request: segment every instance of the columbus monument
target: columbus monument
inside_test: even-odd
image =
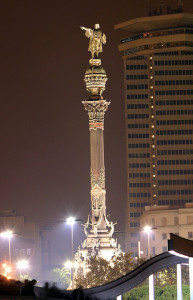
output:
[[[117,247],[116,239],[112,238],[114,230],[114,224],[107,219],[106,212],[106,200],[105,177],[104,152],[104,119],[105,113],[108,109],[110,102],[104,99],[102,95],[105,89],[107,78],[105,70],[101,64],[101,59],[99,59],[99,53],[102,52],[102,47],[106,42],[106,36],[100,29],[99,24],[95,24],[94,29],[82,27],[80,28],[85,31],[86,38],[89,38],[89,47],[88,49],[91,53],[91,57],[89,61],[89,66],[86,70],[84,80],[86,85],[86,89],[90,95],[88,99],[82,102],[86,111],[88,112],[90,137],[90,170],[91,192],[90,190],[91,198],[91,216],[88,216],[88,219],[84,227],[86,238],[79,249],[76,255],[78,261],[81,257],[82,261],[92,255],[100,255],[105,259],[109,260],[120,251],[120,246]]]

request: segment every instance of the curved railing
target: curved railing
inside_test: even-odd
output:
[[[114,281],[101,286],[84,290],[85,295],[89,296],[90,299],[112,299],[116,297],[125,293],[138,285],[142,282],[152,274],[157,272],[163,269],[177,264],[188,263],[188,258],[185,258],[173,255],[168,252],[165,252],[150,259],[135,269],[124,276]]]

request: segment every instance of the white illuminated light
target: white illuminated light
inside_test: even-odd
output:
[[[149,233],[151,231],[151,227],[147,225],[147,226],[144,227],[144,232]]]
[[[78,262],[74,261],[76,262],[68,261],[64,264],[65,268],[70,269],[74,268],[77,269],[78,267]]]
[[[1,233],[0,232],[0,236],[6,238],[10,239],[13,235],[13,232],[9,230],[6,231]]]
[[[28,268],[29,266],[29,264],[27,260],[21,260],[17,262],[17,267],[19,270],[23,270]]]
[[[75,218],[74,217],[70,217],[67,219],[67,223],[71,225],[73,225],[75,222]]]
[[[67,261],[65,264],[65,266],[67,269],[71,269],[72,267],[72,262],[71,261]]]

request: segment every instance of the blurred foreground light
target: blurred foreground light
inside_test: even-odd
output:
[[[27,260],[21,260],[17,262],[17,268],[20,270],[24,270],[28,268],[29,266],[29,264]]]
[[[4,276],[8,279],[12,278],[11,277],[10,275],[11,271],[11,267],[5,263],[2,265],[4,269],[3,277]]]

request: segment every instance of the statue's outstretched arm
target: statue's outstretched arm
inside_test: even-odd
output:
[[[92,29],[81,26],[79,27],[83,30],[85,30],[85,36],[89,38],[92,34],[93,32],[93,30]]]

